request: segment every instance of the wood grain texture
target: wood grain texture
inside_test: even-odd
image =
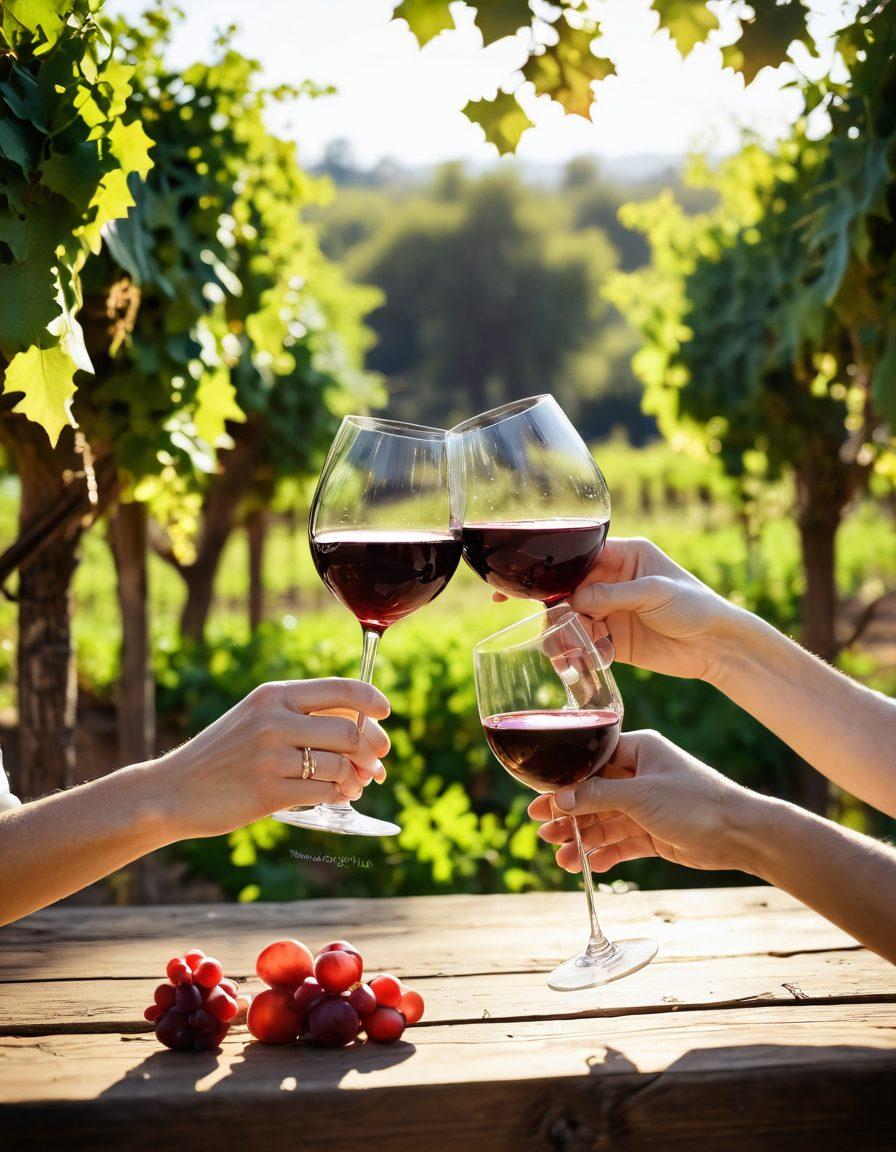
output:
[[[614,938],[650,934],[662,944],[659,960],[628,979],[586,993],[558,994],[545,987],[544,972],[582,943],[584,904],[576,894],[321,901],[284,905],[49,910],[0,931],[0,1150],[111,1149],[146,1152],[170,1145],[180,1152],[239,1146],[242,1152],[339,1152],[344,1149],[570,1152],[747,1149],[775,1152],[893,1148],[891,1105],[896,1084],[896,970],[800,905],[772,888],[753,888],[602,895],[602,918]],[[218,1054],[179,1054],[161,1050],[141,1016],[168,957],[197,941],[255,990],[254,958],[264,943],[294,935],[316,947],[335,936],[352,939],[365,955],[368,972],[391,968],[417,985],[427,999],[426,1021],[406,1032],[407,1043],[323,1051],[304,1044],[273,1048],[251,1043],[245,1029],[233,1029]]]

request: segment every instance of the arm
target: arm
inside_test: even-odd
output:
[[[591,779],[552,797],[559,810],[576,816],[593,871],[603,872],[624,861],[653,855],[700,869],[736,869],[756,875],[793,895],[885,958],[896,964],[896,850],[781,801],[765,797],[739,786],[655,733],[640,732],[622,735],[607,776]],[[579,868],[570,815],[554,818],[549,794],[531,803],[530,816],[544,822],[538,832],[543,840],[558,845],[557,862],[569,872]]]
[[[896,742],[896,702],[857,683],[822,662],[757,617],[723,599],[645,540],[610,540],[588,580],[577,591],[571,603],[589,621],[593,637],[611,634],[619,660],[671,675],[703,678],[717,687],[793,748],[800,756],[841,787],[891,815],[896,815],[896,774],[892,755]]]
[[[372,686],[354,680],[330,680],[264,684],[188,743],[155,761],[127,767],[95,781],[0,814],[0,924],[8,923],[76,891],[153,850],[184,838],[220,835],[285,807],[356,799],[369,780],[385,778],[380,759],[389,750],[389,739],[376,721],[389,715],[386,698]],[[310,714],[329,708],[349,709],[367,717],[362,733],[350,719]],[[302,780],[301,748],[313,748],[317,765],[314,778]]]

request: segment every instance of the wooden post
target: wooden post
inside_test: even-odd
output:
[[[110,536],[117,576],[117,590],[122,628],[121,667],[118,698],[118,739],[120,759],[123,764],[136,763],[148,759],[154,754],[155,738],[155,688],[150,652],[148,624],[147,543],[148,516],[146,505],[138,502],[119,503],[111,519]]]

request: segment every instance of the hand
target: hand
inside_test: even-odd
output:
[[[726,601],[647,540],[610,538],[585,582],[578,588],[569,603],[583,618],[594,641],[610,633],[618,660],[657,672],[687,678],[714,679],[720,644],[750,616]]]
[[[357,680],[335,679],[276,682],[261,685],[191,741],[146,767],[159,775],[154,786],[164,806],[163,819],[171,839],[223,834],[282,808],[355,800],[372,778],[382,782],[386,773],[379,759],[388,753],[390,742],[377,721],[389,716],[388,700],[375,687]],[[313,779],[301,780],[303,747],[313,750],[317,768]],[[311,714],[336,707],[364,717],[363,732],[351,718]]]
[[[575,814],[592,871],[603,872],[624,861],[655,856],[693,868],[750,870],[746,830],[759,823],[764,798],[738,785],[677,747],[656,732],[644,731],[621,735],[615,754],[603,773],[555,795],[541,795],[529,805],[529,815],[543,822],[538,835],[548,843],[559,845],[557,863],[569,872],[581,871],[572,823]],[[552,806],[552,799],[557,809],[571,815],[558,815]]]

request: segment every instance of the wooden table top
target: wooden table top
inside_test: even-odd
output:
[[[583,944],[585,905],[576,894],[311,901],[293,904],[177,906],[146,909],[51,909],[0,930],[0,1148],[116,1150],[254,1148],[265,1152],[350,1149],[579,1152],[608,1149],[747,1149],[892,1149],[896,1144],[892,1111],[896,1079],[896,970],[787,896],[768,887],[604,894],[599,909],[610,937],[653,936],[661,945],[657,960],[638,973],[597,990],[562,994],[547,989],[544,973]],[[366,973],[388,969],[409,980],[426,997],[427,1015],[395,1045],[322,1050],[303,1044],[277,1048],[253,1044],[244,1028],[232,1029],[219,1054],[173,1053],[160,1047],[141,1016],[169,958],[194,944],[219,957],[227,972],[257,991],[253,960],[264,945],[287,935],[316,948],[333,937],[351,939],[364,954]]]

